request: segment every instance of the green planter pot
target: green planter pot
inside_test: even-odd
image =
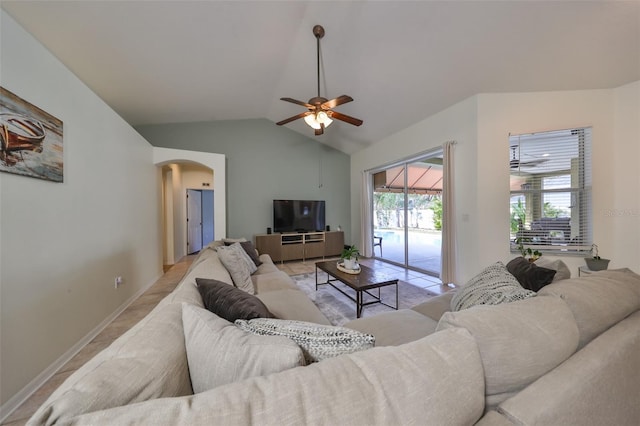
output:
[[[600,259],[588,258],[584,258],[588,268],[593,271],[595,271],[606,270],[610,261],[609,259]]]

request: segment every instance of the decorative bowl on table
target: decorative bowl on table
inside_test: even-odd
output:
[[[361,270],[360,266],[356,263],[355,264],[356,268],[347,268],[344,263],[344,262],[341,261],[337,263],[337,269],[343,272],[350,274],[358,274],[362,271]]]

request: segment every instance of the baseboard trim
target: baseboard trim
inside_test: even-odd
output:
[[[0,407],[0,423],[4,422],[9,416],[50,379],[68,362],[76,355],[113,321],[128,307],[145,292],[155,284],[162,274],[160,274],[148,284],[141,289],[128,299],[98,325],[38,375],[23,388]]]

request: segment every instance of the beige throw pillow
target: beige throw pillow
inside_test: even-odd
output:
[[[570,270],[566,264],[562,260],[558,259],[551,259],[543,256],[539,258],[534,262],[537,266],[549,269],[555,270],[556,273],[553,279],[553,282],[571,278],[571,274]]]
[[[238,288],[251,294],[255,294],[255,289],[250,275],[257,270],[255,263],[251,260],[242,247],[238,244],[233,244],[230,246],[221,246],[216,249],[220,260],[231,276],[234,284]]]
[[[272,336],[258,336],[244,331],[233,324],[204,309],[184,303],[182,314],[188,365],[194,393],[202,392],[229,383],[256,376],[262,376],[305,365],[303,353],[296,343],[286,337]]]

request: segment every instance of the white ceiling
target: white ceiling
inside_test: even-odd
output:
[[[361,128],[337,121],[319,138],[300,119],[286,126],[350,154],[477,93],[612,88],[640,79],[640,1],[334,1],[1,1],[2,7],[132,125],[160,123],[263,118],[276,122],[305,110],[301,107],[278,100],[285,96],[305,101],[316,95],[316,49],[312,26],[322,24],[327,33],[320,43],[325,74],[321,95],[330,99],[346,93],[356,100],[335,109],[365,121]]]

